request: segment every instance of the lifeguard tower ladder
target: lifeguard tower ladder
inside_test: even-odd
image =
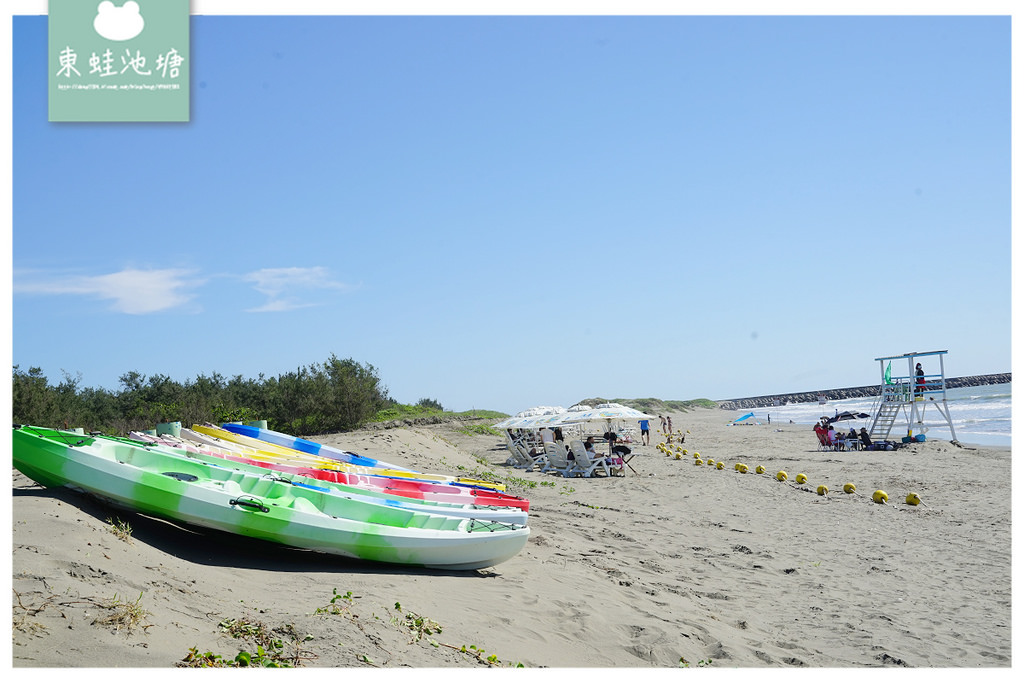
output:
[[[926,407],[933,404],[949,428],[953,443],[958,443],[947,404],[943,356],[949,351],[943,351],[917,352],[897,356],[876,358],[880,365],[882,381],[877,410],[869,434],[872,441],[887,439],[894,425],[902,414],[906,422],[908,437],[913,438],[915,431],[919,434],[927,433],[928,425],[924,420]],[[939,362],[939,372],[916,377],[915,368],[919,358],[937,355]],[[892,362],[906,360],[908,370],[907,376],[892,376]]]

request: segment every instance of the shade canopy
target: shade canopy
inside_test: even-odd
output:
[[[635,409],[617,403],[599,404],[590,410],[569,411],[561,416],[560,424],[574,424],[588,422],[627,421],[651,420],[655,417]]]
[[[565,408],[558,406],[536,406],[520,412],[493,425],[492,428],[503,429],[507,429],[528,428],[533,418],[548,418],[565,413]]]
[[[538,429],[546,427],[554,427],[566,425],[584,425],[590,423],[609,423],[613,421],[628,421],[651,420],[656,418],[641,411],[616,403],[605,403],[592,408],[588,406],[578,406],[583,409],[569,410],[556,413],[527,415],[521,413],[516,416],[508,418],[492,426],[498,429]]]
[[[830,424],[834,422],[848,420],[865,419],[870,417],[870,415],[862,412],[856,413],[848,411],[844,411],[834,416],[826,419]]]
[[[493,428],[502,429],[539,429],[546,426],[555,426],[562,414],[557,415],[538,415],[523,417],[515,417],[509,418],[492,426]]]

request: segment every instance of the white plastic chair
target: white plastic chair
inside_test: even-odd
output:
[[[602,468],[606,476],[610,476],[611,472],[606,458],[602,456],[592,458],[590,454],[586,449],[582,441],[572,441],[570,445],[575,459],[574,461],[576,470],[584,477],[592,477],[594,472],[599,468]]]
[[[543,464],[546,459],[545,453],[540,453],[536,455],[531,455],[528,449],[523,444],[516,444],[515,446],[519,454],[521,464],[517,464],[516,467],[528,471],[532,471],[533,467]]]

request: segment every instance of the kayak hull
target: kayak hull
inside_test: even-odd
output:
[[[528,521],[528,513],[518,507],[484,504],[465,496],[449,501],[440,500],[422,495],[418,497],[404,495],[398,492],[325,480],[297,472],[285,472],[255,461],[248,462],[243,458],[230,458],[230,453],[214,447],[191,444],[179,438],[164,438],[132,432],[128,439],[148,447],[165,449],[175,454],[222,466],[230,461],[230,467],[258,473],[266,477],[267,473],[277,472],[281,475],[289,474],[289,480],[294,484],[316,488],[357,499],[366,500],[428,513],[525,525]]]
[[[380,467],[366,467],[347,464],[334,459],[311,454],[256,439],[209,424],[192,426],[188,433],[216,439],[223,444],[235,444],[258,451],[260,455],[282,460],[291,464],[304,464],[309,466],[335,468],[357,473],[382,475],[399,478],[407,478],[500,490],[504,490],[505,486],[497,483],[438,474],[429,474],[405,470],[399,470]],[[187,430],[181,430],[184,435]]]
[[[237,423],[222,423],[221,427],[228,431],[255,439],[309,454],[333,459],[350,464],[359,466],[378,467],[396,470],[403,470],[407,469],[400,466],[346,451],[320,443],[268,429],[255,426]]]
[[[450,481],[432,481],[415,478],[411,472],[408,476],[400,477],[384,474],[379,470],[352,468],[346,467],[344,463],[322,463],[302,458],[283,457],[245,445],[220,439],[205,433],[184,428],[180,431],[182,438],[219,449],[218,455],[231,460],[271,468],[279,471],[313,477],[321,480],[376,488],[412,497],[426,497],[447,502],[472,502],[476,504],[514,506],[528,512],[529,506],[528,500],[493,489],[465,485]]]
[[[141,447],[65,432],[18,426],[13,433],[13,464],[17,469],[45,486],[66,486],[89,493],[123,507],[159,517],[290,546],[364,560],[447,569],[466,570],[492,566],[515,556],[527,542],[529,527],[420,513],[384,505],[364,503],[285,482]]]

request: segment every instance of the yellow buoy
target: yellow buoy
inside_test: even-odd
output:
[[[873,493],[872,498],[876,503],[883,504],[887,502],[888,496],[886,492],[882,490],[877,490]]]
[[[852,483],[846,483],[843,487],[843,491],[848,494],[856,492],[856,486]]]
[[[710,457],[707,461],[707,465],[710,466],[716,466],[716,462],[712,459]]]
[[[716,465],[716,469],[720,470],[724,469],[724,462],[720,461],[718,461]]]
[[[762,474],[766,472],[765,468],[761,465],[758,465],[754,471],[758,474]]]
[[[744,464],[740,464],[737,471],[740,473],[747,473],[748,471],[748,466]]]
[[[686,449],[682,449],[682,453],[684,454],[688,454],[688,450]]]
[[[675,455],[675,459],[678,460],[682,459],[681,458],[681,454],[680,453],[676,453]]]
[[[700,457],[700,456],[699,452],[695,452],[694,455],[694,457]]]
[[[742,463],[735,463],[734,466],[734,470],[739,471],[739,470],[742,465]]]
[[[694,463],[695,463],[696,466],[701,466],[705,463],[700,459],[695,459]]]
[[[781,482],[782,481],[786,481],[788,478],[788,474],[784,471],[779,471],[776,476],[776,479]]]
[[[909,505],[913,505],[915,506],[921,503],[921,500],[918,494],[914,492],[909,492],[906,498],[906,503]]]
[[[801,484],[806,483],[807,479],[806,475],[802,473],[798,473],[795,479],[796,483]]]
[[[826,496],[828,493],[828,487],[824,485],[819,485],[817,488],[817,494],[820,496]]]

